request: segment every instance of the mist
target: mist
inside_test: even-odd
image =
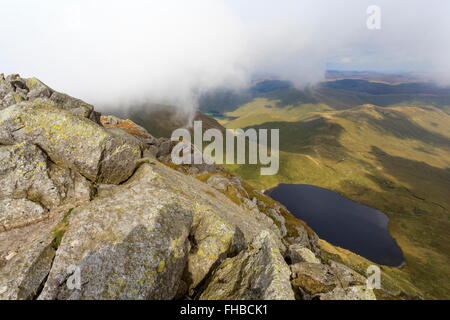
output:
[[[354,0],[330,1],[272,0],[222,1],[207,0],[121,1],[107,0],[88,1],[56,0],[24,1],[0,1],[3,22],[0,31],[0,72],[37,77],[55,89],[80,98],[102,108],[128,108],[134,105],[149,102],[172,105],[189,112],[196,110],[199,96],[204,92],[216,88],[242,89],[249,85],[251,77],[256,73],[268,73],[293,82],[298,87],[313,84],[323,80],[325,71],[330,65],[349,70],[401,70],[428,73],[432,79],[443,85],[450,85],[450,15],[450,2],[443,0],[422,1],[418,0],[376,1]],[[380,30],[370,30],[366,27],[367,7],[373,3],[381,7],[382,26]]]

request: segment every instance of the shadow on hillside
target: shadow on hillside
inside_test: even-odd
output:
[[[443,169],[432,166],[424,162],[412,160],[396,156],[389,155],[378,147],[372,146],[370,153],[375,156],[377,161],[382,165],[385,172],[394,177],[405,185],[412,196],[418,200],[426,201],[448,212],[450,205],[450,168]],[[384,184],[384,189],[389,188],[389,185]],[[376,181],[379,185],[381,184]]]
[[[347,156],[347,149],[341,144],[339,140],[345,129],[341,125],[330,122],[323,118],[317,118],[309,121],[289,122],[269,122],[251,127],[257,129],[279,129],[280,137],[280,151],[292,153],[313,154],[336,161],[340,161]]]
[[[405,115],[397,111],[386,109],[377,109],[382,114],[383,118],[381,119],[377,119],[366,114],[359,114],[358,117],[364,117],[367,122],[383,134],[388,134],[400,139],[414,139],[432,145],[441,147],[450,148],[450,139],[447,137],[437,133],[428,130],[411,121],[411,120],[405,117]]]

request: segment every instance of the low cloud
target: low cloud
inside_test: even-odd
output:
[[[175,105],[185,110],[196,110],[198,95],[215,87],[241,88],[246,86],[254,73],[271,73],[292,81],[299,87],[322,80],[328,63],[344,63],[348,69],[352,67],[379,70],[410,70],[427,71],[442,84],[450,84],[450,54],[449,21],[450,3],[446,1],[386,1],[345,0],[341,1],[257,0],[203,0],[125,1],[105,0],[89,1],[79,0],[1,1],[3,25],[0,29],[1,44],[0,57],[1,72],[35,76],[55,88],[100,106],[110,105],[127,107],[135,103],[150,101]],[[366,25],[366,8],[372,4],[378,4],[382,10],[382,30],[367,30]]]

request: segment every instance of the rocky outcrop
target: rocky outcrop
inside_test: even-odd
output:
[[[73,114],[46,100],[37,99],[31,102],[22,102],[4,109],[0,114],[0,144],[15,144],[25,142],[39,146],[55,164],[75,170],[92,181],[104,183],[119,183],[129,178],[134,171],[136,162],[141,156],[141,146],[124,132],[109,131],[90,120]]]
[[[354,271],[338,263],[331,261],[331,265],[312,262],[299,262],[291,266],[292,276],[292,284],[300,296],[304,299],[337,300],[375,300],[376,298],[372,289],[367,288],[365,284],[365,278]]]
[[[180,206],[171,193],[155,189],[154,184],[157,184],[157,176],[148,165],[143,165],[129,182],[113,191],[108,197],[99,197],[88,204],[77,208],[71,212],[69,225],[56,255],[51,272],[39,299],[171,299],[175,296],[186,262],[189,246],[188,235],[192,224],[193,212],[186,207]],[[66,286],[66,282],[74,268],[79,268],[81,279],[81,287],[77,290],[71,290]]]
[[[301,299],[373,299],[373,291],[365,289],[365,278],[346,266],[330,260],[323,261],[315,233],[278,203],[216,165],[174,165],[169,158],[174,143],[164,138],[157,139],[135,123],[110,116],[100,117],[89,104],[51,89],[37,79],[23,79],[16,75],[6,76],[0,75],[0,299]]]
[[[242,231],[237,227],[214,213],[212,210],[200,212],[194,216],[194,222],[191,233],[191,240],[192,244],[191,251],[188,258],[184,280],[188,286],[188,289],[193,290],[209,275],[212,270],[226,258],[235,255],[245,247],[245,240]],[[189,295],[194,295],[196,292],[190,292]]]
[[[36,299],[49,273],[55,253],[54,241],[52,231],[58,223],[58,218],[52,218],[35,224],[5,232],[0,232],[0,300],[14,300],[19,299],[23,300]]]
[[[95,119],[97,115],[94,115],[93,106],[88,104],[83,101],[55,91],[36,78],[22,78],[17,74],[10,75],[5,78],[3,74],[0,74],[0,110],[23,101],[32,101],[38,98],[47,99],[55,104],[59,107],[80,116],[88,118]]]
[[[222,263],[214,274],[211,281],[206,288],[199,299],[209,299],[216,300],[220,299],[233,300],[239,299],[252,300],[260,300],[264,299],[275,300],[294,300],[294,293],[291,287],[290,278],[290,270],[277,246],[273,241],[269,232],[263,232],[252,241],[247,250],[241,252],[238,256],[226,260]]]
[[[50,209],[58,206],[64,203],[64,201],[77,201],[90,200],[90,184],[76,171],[54,165],[43,151],[35,145],[24,142],[18,144],[6,146],[0,146],[0,178],[2,182],[0,186],[0,199],[8,198],[17,199],[24,198],[42,204],[45,208]]]
[[[299,262],[320,263],[320,261],[311,250],[307,248],[300,244],[294,244],[290,246],[289,247],[288,252],[288,256],[292,264],[295,264]]]
[[[104,128],[117,128],[122,130],[134,136],[140,140],[147,145],[152,145],[157,143],[156,139],[151,135],[142,127],[138,125],[130,120],[124,120],[114,116],[100,116],[100,122]]]

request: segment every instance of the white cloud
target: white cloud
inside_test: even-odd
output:
[[[218,86],[242,87],[254,72],[270,72],[293,81],[299,86],[321,80],[328,61],[340,61],[351,67],[364,65],[368,69],[418,69],[431,71],[441,83],[450,83],[450,29],[449,22],[450,2],[435,0],[426,1],[408,0],[387,1],[345,0],[340,1],[272,0],[166,0],[162,1],[70,0],[12,1],[0,0],[3,22],[0,31],[0,71],[7,73],[17,72],[27,76],[36,76],[55,88],[99,105],[112,104],[127,105],[134,101],[147,99],[174,104],[189,110],[195,109],[197,92]],[[382,28],[378,32],[366,29],[366,8],[374,2],[382,8]]]

